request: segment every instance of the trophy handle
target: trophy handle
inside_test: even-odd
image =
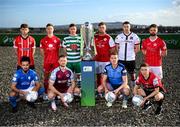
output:
[[[94,39],[95,32],[93,30],[93,35],[92,42],[94,49],[94,55],[96,56],[97,55],[97,51]]]
[[[80,30],[81,43],[80,48],[80,56],[83,57],[83,55],[84,43],[82,35],[82,27]]]

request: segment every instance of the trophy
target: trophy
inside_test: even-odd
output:
[[[96,49],[94,43],[94,32],[93,25],[88,22],[86,22],[82,25],[81,26],[81,36],[82,40],[81,51],[82,55],[81,53],[82,57],[83,55],[82,60],[87,61],[93,60],[93,59],[96,54]]]

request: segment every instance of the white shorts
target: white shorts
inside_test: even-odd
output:
[[[95,61],[95,64],[96,74],[100,74],[104,72],[104,69],[106,65],[110,63],[111,62],[103,62]]]
[[[150,66],[150,71],[152,72],[160,78],[162,79],[163,77],[162,66]]]
[[[28,87],[30,88],[24,89],[20,89],[21,91],[28,92],[33,91],[31,90],[35,87],[33,86]],[[25,96],[21,94],[20,94],[20,96]]]

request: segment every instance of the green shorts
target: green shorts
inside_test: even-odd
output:
[[[71,62],[69,63],[67,63],[67,67],[73,71],[71,72],[75,72],[76,74],[80,74],[81,72],[81,62],[73,62],[75,63]]]

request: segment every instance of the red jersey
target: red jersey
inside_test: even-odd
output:
[[[95,57],[95,61],[103,62],[107,62],[110,61],[110,52],[109,52],[111,48],[115,47],[115,45],[114,41],[111,36],[107,34],[103,35],[96,34],[94,38],[96,48],[97,52],[97,55]]]
[[[160,78],[157,78],[159,77],[154,74],[155,73],[150,72],[148,79],[145,79],[143,75],[140,73],[136,80],[136,85],[142,85],[143,89],[154,89],[158,87],[159,87],[163,89],[163,88]]]
[[[18,65],[20,65],[20,61],[22,57],[22,56],[26,56],[30,58],[30,65],[34,65],[34,59],[33,52],[33,48],[37,48],[36,47],[35,39],[31,36],[27,36],[29,37],[24,38],[20,35],[15,38],[13,44],[14,42],[14,46],[13,46],[16,50],[17,48],[17,53]]]
[[[163,51],[167,50],[166,44],[162,39],[158,37],[157,39],[153,41],[151,40],[150,39],[150,38],[145,39],[142,43],[142,50],[145,50],[146,51],[146,55],[144,57],[145,62],[151,66],[161,66],[162,64],[162,60],[161,51]]]
[[[40,44],[40,48],[44,50],[44,63],[56,63],[58,61],[59,53],[60,43],[60,39],[54,35],[54,37],[53,35],[50,39],[48,36],[45,36],[42,40],[41,38]]]

